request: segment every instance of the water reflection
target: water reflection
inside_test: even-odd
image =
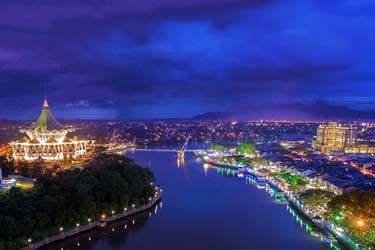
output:
[[[125,245],[128,239],[129,234],[133,232],[141,231],[144,226],[154,216],[158,213],[158,208],[161,209],[162,207],[160,200],[154,207],[149,210],[121,220],[110,223],[105,227],[100,229],[93,229],[70,238],[66,241],[54,243],[49,246],[41,249],[59,250],[82,249],[92,249],[96,246],[100,245],[100,242],[104,240],[107,241],[106,248],[114,249],[119,247]],[[110,238],[110,240],[106,240],[107,238]]]
[[[177,157],[177,166],[180,167],[184,166],[185,164],[185,159],[182,157]]]
[[[177,156],[175,152],[168,153],[152,152],[137,152],[130,157],[135,159],[138,163],[146,167],[150,166],[155,175],[158,182],[163,188],[163,202],[167,202],[164,207],[160,201],[158,207],[136,216],[113,224],[109,224],[107,228],[83,234],[79,237],[70,239],[66,242],[55,245],[48,249],[90,249],[94,250],[109,249],[152,250],[159,249],[202,250],[213,249],[217,250],[240,249],[246,249],[267,250],[271,249],[286,250],[294,249],[315,250],[323,249],[319,240],[311,238],[296,226],[286,210],[286,206],[275,204],[274,200],[253,185],[244,185],[246,178],[235,180],[238,174],[235,170],[217,169],[209,165],[205,166],[190,153],[185,156],[184,167],[178,167]],[[80,243],[79,248],[76,243]]]
[[[308,234],[313,237],[319,237],[322,242],[326,244],[323,248],[326,249],[334,249],[338,250],[342,249],[342,245],[341,247],[333,243],[332,239],[327,238],[325,235],[320,233],[321,230],[316,226],[312,225],[308,222],[303,219],[299,214],[292,209],[287,201],[283,192],[274,187],[264,180],[259,181],[259,177],[257,177],[251,174],[244,174],[240,171],[236,169],[226,168],[214,166],[210,164],[204,164],[203,166],[206,176],[209,169],[216,169],[217,173],[223,176],[227,177],[236,178],[241,180],[244,179],[246,184],[255,186],[259,189],[262,189],[273,198],[275,203],[280,204],[286,204],[287,211],[292,215],[296,223]],[[316,230],[313,233],[313,228]]]

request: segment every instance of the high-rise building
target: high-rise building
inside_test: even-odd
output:
[[[357,143],[358,129],[357,127],[352,125],[346,126],[339,124],[335,122],[330,122],[330,123],[319,126],[317,130],[317,137],[315,141],[313,141],[313,147],[319,150],[321,153],[329,155],[333,153],[344,153],[346,148],[356,147]]]
[[[78,140],[76,136],[68,139],[67,134],[75,130],[72,128],[67,128],[56,120],[49,107],[47,100],[44,100],[44,102],[42,110],[38,120],[26,129],[19,130],[21,133],[25,133],[27,135],[20,140],[9,143],[13,150],[13,155],[14,159],[29,160],[35,160],[39,159],[50,160],[58,160],[75,158],[81,155],[86,154],[88,141],[82,140]]]

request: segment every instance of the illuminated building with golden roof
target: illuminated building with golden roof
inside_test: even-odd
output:
[[[79,156],[87,153],[87,147],[88,141],[82,140],[78,140],[76,136],[68,139],[67,134],[75,129],[66,127],[57,121],[50,110],[47,100],[45,99],[41,113],[37,121],[27,128],[19,131],[27,135],[20,140],[9,143],[13,150],[13,157],[17,160],[36,160],[40,159],[49,160],[59,160],[75,158]]]

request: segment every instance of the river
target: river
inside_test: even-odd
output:
[[[94,230],[49,246],[45,249],[83,249],[104,250],[108,249],[161,250],[177,249],[182,250],[226,250],[230,249],[279,250],[311,250],[328,249],[318,239],[311,236],[298,226],[288,212],[285,204],[276,204],[273,198],[264,191],[253,185],[246,184],[244,179],[225,175],[212,168],[205,169],[202,163],[197,161],[192,153],[186,153],[184,165],[178,166],[175,153],[161,152],[137,152],[129,155],[143,166],[150,166],[156,176],[158,182],[164,190],[162,202],[154,209],[145,213],[107,225],[106,229]]]

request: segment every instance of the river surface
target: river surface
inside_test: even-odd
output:
[[[176,153],[160,152],[138,152],[127,155],[146,167],[150,166],[156,177],[158,183],[164,189],[162,202],[150,211],[110,224],[104,229],[94,230],[52,245],[46,249],[85,249],[104,250],[108,249],[161,250],[177,249],[182,250],[224,250],[233,249],[240,250],[244,249],[261,250],[314,250],[327,249],[317,238],[313,238],[296,224],[291,216],[287,211],[285,204],[276,204],[273,198],[262,189],[258,189],[255,185],[246,184],[244,179],[240,179],[235,176],[223,174],[214,168],[205,169],[202,163],[197,161],[192,153],[185,155],[184,165],[178,166],[176,157]]]

